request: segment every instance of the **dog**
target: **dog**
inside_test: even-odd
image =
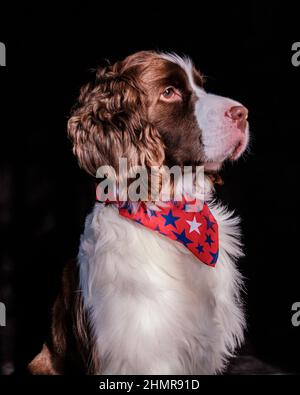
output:
[[[211,229],[211,234],[218,233],[217,238],[209,243],[218,243],[218,257],[210,251],[213,262],[204,262],[174,237],[179,235],[196,240],[204,232],[207,238],[208,222],[194,220],[190,233],[176,233],[176,222],[165,223],[165,227],[174,238],[170,238],[133,220],[128,213],[122,216],[122,207],[109,202],[97,202],[91,214],[87,217],[77,260],[68,264],[64,271],[61,292],[54,305],[51,335],[41,351],[28,366],[32,374],[219,374],[225,371],[229,359],[243,342],[245,323],[241,293],[243,279],[236,267],[236,260],[243,255],[240,237],[239,220],[223,206],[214,200],[212,175],[217,174],[226,160],[236,161],[245,151],[249,141],[248,110],[237,101],[207,93],[204,89],[204,77],[195,67],[190,59],[173,54],[150,51],[141,51],[113,64],[98,68],[94,80],[81,89],[80,96],[68,122],[68,133],[73,144],[73,149],[81,167],[94,177],[99,167],[107,165],[117,168],[119,158],[126,158],[129,166],[159,167],[168,166],[203,166],[205,171],[204,181],[207,199],[205,207],[216,227]]]

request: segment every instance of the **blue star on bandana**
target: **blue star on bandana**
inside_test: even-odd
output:
[[[188,244],[192,243],[192,241],[186,237],[185,230],[183,230],[180,234],[173,231],[173,233],[176,237],[178,241],[179,241],[186,246]]]
[[[157,214],[155,210],[148,209],[150,210],[148,210],[149,212],[149,216],[151,217],[155,216],[153,217],[157,217]]]
[[[211,248],[211,244],[213,243],[213,241],[210,235],[206,234],[206,238],[205,242],[208,243]]]
[[[217,263],[219,252],[217,251],[216,253],[210,252],[210,254],[212,257],[212,259],[211,264],[214,265]]]
[[[125,202],[123,206],[123,208],[127,210],[129,214],[132,214],[132,207],[130,203],[129,202]]]
[[[166,226],[170,224],[176,228],[177,228],[175,222],[181,218],[179,217],[177,217],[173,216],[172,211],[171,209],[170,209],[168,214],[166,215],[162,214],[162,217],[165,218],[166,223],[165,221],[164,227],[165,226]]]
[[[199,254],[203,252],[204,250],[204,249],[203,245],[199,244],[198,245],[196,248]]]
[[[207,222],[207,230],[212,229],[214,231],[215,231],[213,227],[215,224],[215,222],[211,221],[210,220],[208,216],[205,216],[205,218]]]

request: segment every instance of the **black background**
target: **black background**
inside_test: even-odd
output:
[[[51,305],[58,290],[61,271],[67,259],[76,255],[85,216],[91,208],[94,200],[94,188],[89,177],[79,169],[66,136],[66,121],[81,85],[89,79],[90,70],[107,58],[114,61],[138,50],[155,49],[188,54],[207,77],[206,89],[211,92],[234,98],[247,106],[250,114],[251,138],[251,152],[234,165],[227,165],[222,173],[225,185],[217,191],[225,203],[241,216],[246,256],[240,262],[240,268],[246,279],[246,302],[248,327],[246,351],[287,372],[300,372],[299,351],[300,329],[291,325],[291,305],[300,300],[298,244],[299,202],[299,103],[300,69],[291,65],[292,43],[300,40],[298,15],[293,2],[195,2],[125,2],[105,6],[100,2],[72,4],[68,7],[44,5],[30,6],[0,7],[0,40],[7,46],[7,68],[0,67],[0,244],[0,301],[6,304],[8,325],[0,330],[0,371],[21,373],[28,362],[39,350],[49,327]]]

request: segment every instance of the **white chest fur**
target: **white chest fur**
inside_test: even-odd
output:
[[[105,207],[97,203],[94,210],[87,218],[79,252],[80,280],[85,305],[88,311],[102,374],[214,374],[222,371],[226,365],[226,361],[243,339],[244,318],[240,300],[241,277],[235,267],[234,262],[241,254],[239,239],[238,221],[221,207],[210,207],[219,225],[220,252],[216,268],[211,268],[200,262],[182,245],[144,227],[120,216],[114,207]]]

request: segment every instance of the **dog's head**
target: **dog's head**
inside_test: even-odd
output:
[[[77,105],[68,123],[68,132],[73,142],[74,150],[82,167],[91,174],[95,176],[97,169],[103,165],[110,165],[117,169],[119,157],[127,158],[129,165],[157,166],[164,165],[204,165],[207,170],[218,170],[226,159],[235,160],[243,153],[247,145],[249,135],[247,118],[248,112],[246,108],[236,101],[207,93],[203,87],[203,77],[195,68],[190,60],[174,55],[143,51],[132,55],[124,60],[97,70],[95,80],[82,88]]]

